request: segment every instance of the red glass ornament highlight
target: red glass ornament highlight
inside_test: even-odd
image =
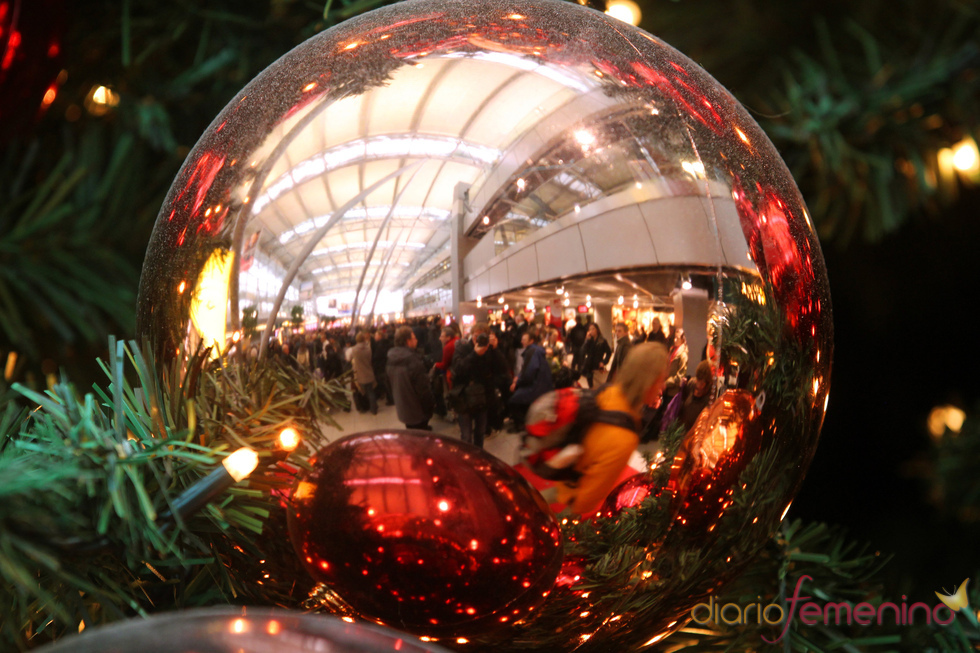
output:
[[[672,510],[676,528],[703,531],[705,535],[713,530],[714,525],[728,507],[733,504],[737,481],[749,462],[758,454],[762,443],[762,429],[757,419],[756,400],[747,391],[731,389],[727,391],[702,413],[691,430],[685,437],[674,460],[668,487],[675,493]]]
[[[662,488],[656,486],[650,475],[641,473],[632,476],[611,491],[600,508],[598,513],[602,517],[611,518],[623,510],[636,507],[649,497],[654,496],[659,496]]]
[[[53,103],[64,77],[59,75],[61,67],[61,41],[64,33],[66,9],[63,0],[0,0],[0,145],[31,129]]]
[[[332,589],[357,612],[372,620],[417,634],[435,636],[482,634],[524,617],[549,594],[563,559],[558,523],[541,498],[513,469],[480,449],[457,440],[413,431],[376,431],[347,437],[323,449],[313,460],[313,469],[296,482],[290,513],[290,534],[297,552],[312,575]]]

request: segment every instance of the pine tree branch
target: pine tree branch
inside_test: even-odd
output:
[[[65,383],[42,395],[20,385],[15,388],[39,407],[29,413],[9,404],[0,423],[0,577],[12,588],[0,601],[0,642],[23,649],[77,630],[81,621],[90,626],[130,616],[180,607],[245,601],[268,605],[295,605],[310,586],[287,536],[282,498],[309,455],[323,444],[322,429],[333,423],[330,412],[347,400],[340,382],[325,383],[272,364],[221,359],[211,362],[204,351],[190,358],[190,368],[182,374],[176,364],[158,377],[151,357],[131,344],[110,342],[111,357],[103,365],[111,384],[81,398]],[[258,451],[262,464],[246,483],[235,486],[194,516],[177,519],[173,529],[160,516],[173,512],[175,498],[210,471],[217,461],[240,443]],[[287,424],[305,435],[303,446],[291,455],[278,450],[276,435]],[[128,366],[142,383],[134,388],[127,379]]]

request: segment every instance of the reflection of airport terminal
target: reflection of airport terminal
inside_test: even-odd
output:
[[[423,44],[411,30],[323,45],[362,63],[344,69],[344,55],[291,54],[243,91],[193,150],[163,208],[141,284],[140,324],[151,331],[162,359],[201,345],[278,357],[290,344],[293,357],[330,376],[346,367],[343,341],[324,347],[312,334],[332,329],[347,338],[357,330],[389,326],[369,364],[362,351],[352,387],[382,400],[376,417],[355,412],[340,417],[347,430],[398,425],[385,382],[387,353],[375,355],[395,326],[423,316],[441,325],[458,324],[464,335],[474,323],[487,322],[512,331],[504,367],[519,381],[521,340],[525,320],[544,328],[539,334],[556,385],[582,381],[571,370],[583,330],[571,326],[596,323],[619,362],[627,345],[648,338],[676,345],[684,333],[686,350],[674,346],[666,385],[666,399],[680,395],[686,379],[705,357],[712,361],[713,397],[727,388],[745,390],[762,403],[782,328],[808,334],[820,348],[829,339],[829,312],[809,293],[814,274],[808,217],[785,169],[771,165],[775,152],[756,125],[700,72],[669,60],[657,63],[661,71],[636,59],[634,49],[599,43],[583,49],[526,29],[517,14],[499,19],[523,31],[519,45],[498,25],[463,42],[455,37]],[[417,329],[417,352],[428,356],[435,384],[434,429],[456,434],[459,398],[452,397],[452,344],[434,341],[439,331]],[[818,376],[806,381],[814,405],[823,404],[825,387]],[[439,20],[449,32],[466,25],[448,14]],[[599,362],[591,380],[602,383],[608,370]],[[625,324],[628,336],[613,339],[614,326]],[[500,382],[502,403],[514,382]]]
[[[658,125],[664,122],[654,102],[628,101],[606,94],[607,81],[588,70],[549,67],[515,54],[485,53],[471,56],[430,56],[421,64],[395,69],[389,84],[335,102],[309,103],[271,130],[255,156],[253,177],[241,185],[241,196],[255,198],[239,207],[234,237],[246,250],[230,293],[229,331],[234,331],[241,308],[256,306],[260,331],[288,320],[290,307],[302,303],[310,327],[318,316],[361,323],[419,315],[483,316],[534,304],[558,318],[583,309],[609,333],[613,316],[647,329],[654,313],[674,323],[686,311],[691,349],[703,349],[708,296],[719,273],[751,276],[754,271],[728,186],[718,181],[688,143],[662,139]],[[705,280],[687,292],[681,286]]]
[[[814,450],[826,404],[831,354],[830,306],[819,248],[799,192],[769,141],[743,108],[696,65],[649,35],[629,31],[571,3],[528,3],[526,12],[459,0],[419,17],[404,2],[317,36],[273,64],[228,105],[188,157],[159,215],[141,281],[138,332],[152,339],[157,360],[182,362],[202,344],[233,355],[210,365],[235,365],[245,347],[259,362],[233,371],[271,370],[290,380],[313,350],[318,372],[330,378],[356,365],[354,379],[341,375],[356,400],[350,413],[333,412],[346,433],[400,428],[408,423],[477,443],[487,427],[485,450],[514,464],[522,420],[543,423],[533,401],[557,397],[546,389],[579,383],[575,359],[585,323],[595,323],[610,346],[591,348],[592,384],[612,383],[593,406],[604,414],[587,423],[580,456],[571,461],[578,493],[595,477],[593,503],[619,480],[612,473],[651,470],[649,490],[658,494],[656,549],[656,599],[673,610],[694,596],[683,578],[719,579],[734,571],[748,558],[674,555],[736,540],[744,551],[758,550],[785,514]],[[347,358],[353,333],[383,325],[402,334],[382,356],[388,332]],[[605,464],[591,463],[612,449],[589,438],[601,426],[628,432]],[[704,357],[711,367],[694,405],[686,381]],[[472,324],[495,323],[485,345],[464,338]],[[422,393],[407,414],[403,390],[431,386],[431,400]],[[371,481],[398,494],[405,486],[384,473]],[[661,612],[656,629],[668,632],[680,616]],[[631,424],[597,421],[611,413],[625,413]],[[699,569],[674,575],[682,558]],[[692,426],[665,431],[682,415]],[[616,629],[611,612],[594,617]],[[657,365],[636,355],[657,351]],[[682,409],[703,406],[694,418]],[[457,357],[470,367],[455,371]],[[418,481],[435,486],[434,474]]]
[[[240,263],[231,273],[225,337],[241,328],[240,316],[245,307],[256,314],[256,330],[280,341],[294,333],[330,324],[368,328],[408,317],[437,315],[467,326],[476,321],[500,322],[519,311],[541,323],[595,322],[608,335],[616,322],[627,322],[634,337],[649,332],[655,318],[667,334],[682,326],[695,366],[707,344],[707,321],[724,279],[757,280],[729,187],[687,142],[663,138],[659,129],[664,120],[656,102],[624,99],[607,94],[608,81],[584,69],[551,67],[514,54],[483,53],[471,56],[431,56],[422,63],[392,70],[392,83],[335,102],[309,103],[272,129],[253,157],[253,172],[241,186],[233,238],[241,246]]]

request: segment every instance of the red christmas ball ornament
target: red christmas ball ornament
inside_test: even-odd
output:
[[[672,511],[675,527],[705,535],[713,530],[716,523],[733,503],[739,476],[760,451],[762,443],[762,429],[759,423],[755,399],[747,390],[729,389],[701,414],[689,433],[685,437],[673,462],[668,488],[674,492]]]
[[[585,556],[567,556],[563,561],[559,572],[555,582],[555,587],[573,588],[582,580],[588,563]]]
[[[599,513],[602,517],[611,518],[623,510],[641,505],[646,498],[653,496],[658,496],[662,489],[656,485],[649,474],[641,473],[632,476],[611,491],[600,508]]]
[[[486,634],[524,617],[545,599],[555,582],[563,558],[559,525],[539,494],[512,468],[478,448],[457,440],[414,431],[377,431],[349,436],[330,445],[314,456],[312,469],[297,481],[292,497],[289,519],[290,537],[307,570],[365,618],[413,633],[435,637]]]

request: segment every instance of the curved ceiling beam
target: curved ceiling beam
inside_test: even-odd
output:
[[[391,218],[398,203],[405,191],[409,186],[421,167],[419,165],[413,172],[409,179],[394,198],[384,222],[377,231],[371,247],[366,257],[365,262],[355,294],[355,298],[353,306],[352,324],[356,323],[358,311],[358,300],[368,268],[373,257],[383,231],[388,222]]]
[[[406,165],[387,175],[359,193],[336,211],[329,221],[311,237],[292,264],[281,284],[280,289],[265,326],[265,333],[271,333],[277,316],[289,286],[295,278],[302,264],[318,243],[334,225],[338,221],[342,218],[345,212],[362,201],[366,197],[384,184],[414,167],[420,167],[424,161],[418,161],[412,164]],[[268,338],[262,338],[260,345],[259,357],[263,356],[267,348]]]

